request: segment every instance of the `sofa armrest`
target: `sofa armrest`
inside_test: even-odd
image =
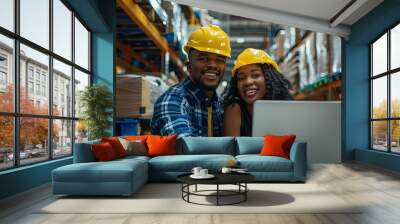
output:
[[[73,159],[73,163],[78,163],[95,162],[96,160],[91,150],[91,145],[100,143],[100,141],[98,140],[93,140],[95,141],[91,141],[79,143],[75,143],[74,148]]]
[[[304,181],[306,180],[307,166],[307,143],[305,142],[294,142],[291,148],[290,153],[290,159],[293,163],[294,169],[293,173],[294,173],[293,177],[295,181]]]

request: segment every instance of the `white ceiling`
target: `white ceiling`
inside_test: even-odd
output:
[[[272,9],[284,12],[317,18],[327,20],[329,21],[336,13],[348,3],[351,1],[349,0],[252,0],[245,3],[251,5],[257,7]],[[228,0],[231,2],[241,3],[246,2],[239,0]]]
[[[296,27],[313,31],[321,32],[346,37],[350,34],[350,26],[382,2],[384,0],[293,0],[250,0],[246,1],[242,0],[169,0],[177,3],[210,10],[267,22]],[[335,15],[350,2],[353,3],[334,20]]]

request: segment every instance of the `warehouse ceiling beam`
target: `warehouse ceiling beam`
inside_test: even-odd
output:
[[[164,37],[162,37],[159,31],[153,23],[148,19],[143,11],[139,5],[135,2],[131,0],[117,0],[118,4],[121,8],[138,26],[159,48],[162,51],[167,52],[169,51],[169,47],[167,42]]]
[[[188,73],[184,70],[184,65],[179,57],[169,46],[166,40],[161,34],[155,25],[148,19],[143,11],[139,5],[135,1],[131,0],[117,0],[117,3],[121,8],[137,25],[155,44],[160,50],[164,53],[168,52],[170,55],[172,60],[177,66],[182,74]]]

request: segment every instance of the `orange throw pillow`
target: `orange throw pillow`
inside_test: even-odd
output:
[[[96,159],[96,160],[101,162],[103,161],[107,161],[112,160],[117,158],[117,157],[113,148],[111,144],[107,142],[103,142],[98,144],[93,144],[91,145],[91,149]]]
[[[260,155],[265,156],[278,156],[283,157],[287,159],[290,159],[290,150],[293,143],[295,141],[296,135],[279,136],[269,135],[265,135],[264,138],[264,144],[262,149],[260,153]]]
[[[143,135],[139,136],[123,136],[123,138],[127,139],[125,140],[133,141],[142,140],[140,141],[145,142],[149,135]]]
[[[155,157],[153,156],[170,155],[175,155],[176,153],[176,143],[177,135],[168,136],[164,136],[150,135],[149,137],[148,135],[146,142],[147,142],[148,152],[148,156]]]
[[[114,150],[115,154],[116,154],[117,158],[125,157],[126,155],[126,151],[123,146],[120,142],[118,138],[116,137],[110,137],[108,138],[104,137],[100,140],[103,142],[107,142],[110,143],[110,144]]]

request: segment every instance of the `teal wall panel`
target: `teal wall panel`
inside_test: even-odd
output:
[[[369,44],[390,27],[400,22],[400,0],[386,0],[356,23],[351,26],[351,34],[345,44],[345,54],[343,60],[343,67],[345,76],[343,85],[343,92],[345,116],[343,117],[344,137],[344,141],[342,154],[343,160],[355,160],[360,161],[388,169],[399,170],[400,165],[400,161],[398,156],[390,154],[383,154],[368,149],[369,145],[370,134],[369,115],[370,96],[369,95],[369,62]]]
[[[51,171],[56,168],[62,166],[67,165],[72,163],[72,157],[64,158],[64,159],[49,161],[43,163],[31,165],[10,170],[0,172],[0,181],[1,185],[0,194],[0,199],[22,192],[41,185],[48,183],[51,179]]]

